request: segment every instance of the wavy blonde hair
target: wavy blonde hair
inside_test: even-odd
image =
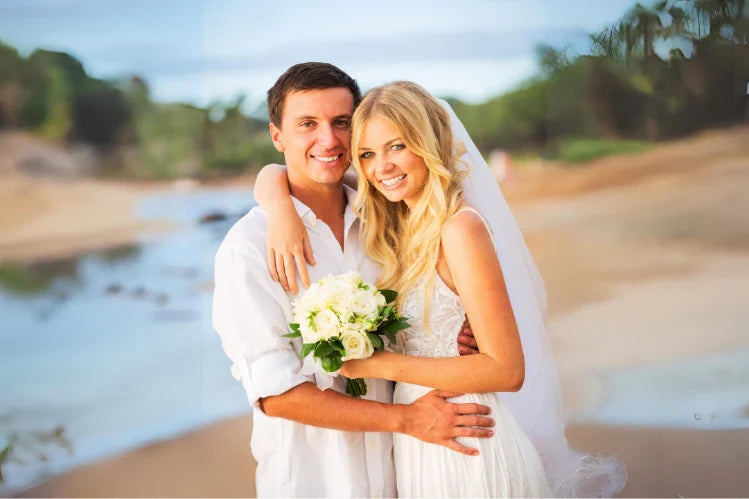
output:
[[[429,93],[417,84],[406,81],[397,81],[371,90],[365,97],[353,115],[351,147],[354,165],[359,177],[358,190],[355,207],[361,221],[360,230],[366,253],[383,268],[376,286],[399,291],[398,306],[409,291],[424,282],[425,309],[424,322],[428,330],[431,298],[439,255],[441,234],[444,226],[460,207],[463,200],[463,190],[460,182],[467,173],[467,168],[459,170],[460,156],[466,150],[462,144],[454,144],[449,115]],[[413,209],[409,209],[403,201],[395,203],[389,201],[364,177],[358,153],[362,133],[368,122],[373,116],[380,116],[393,123],[399,131],[400,137],[409,150],[423,159],[427,169],[427,177],[420,197]]]

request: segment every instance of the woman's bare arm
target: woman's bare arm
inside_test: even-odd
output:
[[[268,213],[267,241],[266,242],[268,270],[273,280],[278,281],[286,292],[298,293],[295,266],[299,273],[304,287],[311,285],[306,264],[314,265],[315,262],[307,231],[292,201],[286,168],[281,165],[271,164],[265,166],[257,175],[254,187],[254,198]]]
[[[443,232],[442,242],[445,259],[455,287],[466,309],[480,353],[458,357],[436,358],[409,356],[386,352],[377,353],[369,359],[345,362],[341,373],[350,377],[377,377],[459,392],[517,391],[522,387],[525,372],[523,352],[515,319],[493,243],[482,221],[475,213],[466,211],[460,213],[453,218]]]

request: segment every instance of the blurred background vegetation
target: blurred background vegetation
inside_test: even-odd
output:
[[[539,74],[511,91],[477,105],[449,99],[475,141],[485,154],[498,147],[516,154],[536,154],[574,164],[608,154],[641,150],[654,141],[682,136],[706,128],[727,126],[744,121],[749,77],[749,21],[743,16],[745,0],[663,0],[649,7],[639,3],[598,33],[590,33],[590,51],[571,55],[569,47],[538,46]],[[162,103],[151,100],[147,82],[135,75],[115,82],[90,77],[80,62],[66,53],[36,50],[25,59],[12,47],[0,42],[0,130],[25,129],[56,141],[85,146],[97,156],[93,174],[137,178],[207,177],[252,169],[283,159],[268,140],[267,121],[260,113],[248,113],[240,99],[203,108],[177,103]]]

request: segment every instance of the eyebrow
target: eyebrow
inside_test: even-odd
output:
[[[295,120],[320,119],[318,118],[320,117],[313,115],[301,115],[303,116],[299,116],[292,118]],[[350,119],[351,119],[352,115],[350,114],[341,114],[343,115],[338,115],[333,118],[334,120],[343,118]]]
[[[394,137],[396,138],[391,139],[385,143],[385,146],[387,146],[393,143],[394,142],[403,140],[399,137],[401,136]],[[362,146],[357,149],[361,150],[371,150],[370,148],[365,146]]]

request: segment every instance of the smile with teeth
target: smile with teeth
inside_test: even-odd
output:
[[[386,188],[391,188],[396,186],[402,182],[405,178],[407,174],[402,174],[402,175],[388,179],[384,179],[380,181]]]
[[[333,162],[339,159],[342,155],[343,154],[337,154],[339,155],[325,156],[312,156],[319,161],[329,163],[329,162]]]

